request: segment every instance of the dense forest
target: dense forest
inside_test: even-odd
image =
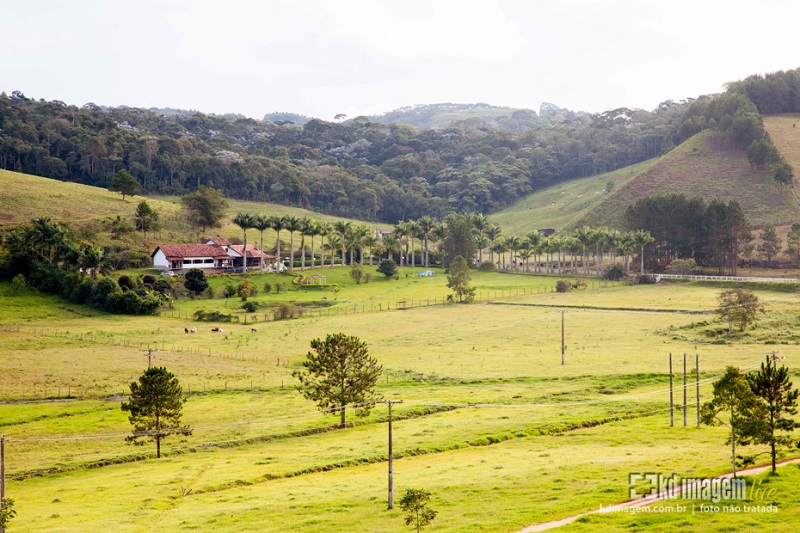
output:
[[[530,127],[511,132],[463,120],[445,128],[419,130],[409,125],[377,123],[364,116],[337,123],[313,119],[301,125],[285,120],[256,120],[236,115],[215,115],[122,107],[104,109],[92,103],[79,107],[58,101],[33,100],[20,93],[0,94],[0,168],[104,187],[120,168],[129,171],[147,192],[182,195],[204,185],[220,189],[229,197],[291,204],[330,214],[393,222],[429,215],[440,218],[451,212],[491,212],[504,207],[535,190],[559,182],[621,168],[660,155],[702,129],[713,128],[723,132],[731,142],[746,148],[753,164],[774,167],[779,180],[791,181],[792,172],[776,152],[763,128],[759,112],[798,111],[798,71],[753,77],[731,84],[723,95],[660,104],[653,112],[623,108],[592,115],[573,113],[550,105],[538,115],[530,110],[511,118]]]

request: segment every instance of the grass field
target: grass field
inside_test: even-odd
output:
[[[800,219],[800,204],[787,187],[780,185],[772,179],[771,174],[751,167],[743,151],[731,148],[712,131],[704,131],[686,141],[663,157],[655,164],[618,189],[579,220],[578,224],[620,226],[625,209],[638,198],[655,194],[684,193],[688,196],[702,196],[707,202],[716,198],[727,200],[735,199],[740,203],[751,223],[757,226],[767,223],[778,225],[788,225]]]
[[[681,283],[639,286],[592,283],[588,289],[565,294],[551,292],[557,277],[475,272],[474,282],[484,299],[472,305],[447,304],[307,318],[258,324],[256,333],[244,324],[223,324],[224,335],[210,332],[213,325],[168,316],[122,317],[92,312],[40,294],[7,295],[7,285],[0,284],[0,331],[5,369],[0,378],[0,432],[6,435],[8,491],[20,511],[9,531],[143,531],[147,530],[292,531],[404,531],[400,510],[386,511],[386,408],[381,406],[346,429],[334,429],[335,417],[321,413],[297,393],[291,373],[305,356],[311,339],[339,331],[359,336],[385,369],[377,388],[384,397],[405,400],[394,409],[395,488],[397,500],[408,486],[430,490],[439,515],[428,531],[516,531],[529,524],[561,518],[627,500],[627,473],[652,471],[698,476],[722,473],[729,467],[724,428],[694,428],[693,388],[689,395],[688,428],[682,427],[682,410],[675,411],[676,428],[669,428],[668,361],[672,352],[679,384],[683,353],[689,353],[689,383],[694,383],[694,353],[699,353],[702,400],[709,400],[712,380],[729,364],[751,369],[777,348],[797,379],[797,293],[791,284],[753,285],[767,309],[752,332],[729,337],[720,333],[724,326],[711,313],[721,284]],[[184,420],[195,428],[194,435],[165,440],[165,457],[156,461],[152,445],[134,448],[123,441],[131,428],[119,406],[125,388],[147,365],[142,349],[159,346],[155,361],[177,374],[188,396]],[[447,277],[379,279],[357,286],[343,268],[326,271],[341,287],[339,294],[296,291],[258,295],[259,302],[332,300],[334,310],[383,300],[442,298]],[[592,516],[563,530],[635,530],[645,523],[663,531],[678,523],[708,531],[735,530],[741,516]],[[197,308],[235,309],[239,299],[181,301],[182,313]],[[790,520],[800,513],[795,496],[780,493],[780,516]],[[561,310],[565,312],[566,365],[561,366]],[[754,526],[769,528],[770,516],[746,516]],[[797,474],[788,471],[774,482],[789,487]],[[239,278],[212,278],[216,287]],[[288,276],[250,277],[259,283]],[[198,334],[183,333],[186,326],[198,325]]]
[[[504,234],[522,236],[539,228],[553,228],[558,231],[570,228],[593,208],[615,191],[652,166],[658,160],[654,159],[611,172],[558,184],[534,193],[517,202],[512,206],[490,216],[491,220],[502,227]],[[610,193],[605,189],[610,181],[615,186]]]

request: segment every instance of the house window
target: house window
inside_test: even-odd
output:
[[[206,264],[213,264],[214,262],[214,260],[212,259],[205,259],[204,262]]]

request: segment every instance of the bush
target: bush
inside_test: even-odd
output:
[[[588,285],[586,281],[582,279],[578,279],[572,283],[573,287],[573,289],[583,289],[587,288]]]
[[[496,266],[493,262],[489,261],[482,261],[478,267],[478,270],[483,271],[494,271],[496,270]]]
[[[144,284],[149,285],[154,287],[156,285],[157,281],[156,277],[148,274],[148,275],[143,276],[142,281]]]
[[[96,308],[105,309],[107,301],[109,297],[119,292],[120,290],[117,284],[110,278],[103,278],[94,285],[89,302],[90,305]]]
[[[184,284],[185,288],[191,292],[198,295],[204,292],[208,287],[208,282],[204,270],[193,268],[186,271]]]
[[[160,279],[156,281],[154,286],[154,290],[159,293],[166,296],[166,295],[170,294],[172,290],[172,286],[170,282],[165,279]]]
[[[286,292],[287,290],[287,285],[284,283],[280,282],[275,284],[275,292],[278,293]]]
[[[12,280],[9,292],[10,295],[16,295],[20,294],[25,291],[27,287],[27,283],[23,274],[17,274]]]
[[[296,318],[302,316],[304,313],[304,309],[300,307],[290,304],[282,304],[274,311],[274,320],[281,320],[291,318]]]
[[[255,302],[250,301],[242,304],[242,306],[241,306],[246,312],[253,313],[258,309],[258,304]]]
[[[238,283],[237,288],[237,295],[243,300],[241,301],[245,301],[250,297],[254,297],[257,295],[258,291],[257,287],[249,280],[243,280]]]
[[[117,283],[123,291],[131,290],[134,286],[133,280],[128,275],[123,275],[118,278]]]
[[[75,286],[70,293],[69,298],[70,302],[77,304],[87,304],[92,296],[93,291],[95,284],[91,279],[87,279]]]
[[[355,264],[350,270],[349,274],[352,279],[359,285],[364,276],[363,270],[360,264]]]
[[[223,290],[223,294],[225,298],[228,298],[236,295],[237,294],[237,290],[235,286],[231,285],[226,285]]]
[[[193,315],[194,319],[198,321],[221,322],[239,322],[239,317],[231,314],[224,314],[217,311],[211,311],[197,310]]]
[[[646,274],[641,274],[636,277],[636,280],[638,284],[655,284],[656,280],[654,276]]]
[[[270,293],[272,289],[272,285],[269,283],[265,283],[263,287],[264,293]]]
[[[603,279],[611,281],[617,281],[626,277],[626,274],[623,268],[619,265],[614,265],[604,272]]]
[[[385,259],[381,261],[381,262],[377,270],[380,273],[384,274],[387,278],[391,278],[397,276],[397,279],[399,279],[397,265],[393,260],[389,259]]]
[[[209,285],[205,292],[206,296],[210,299],[214,299],[216,295],[214,288],[210,285]]]
[[[367,283],[371,280],[372,274],[370,273],[365,273],[364,276],[364,282]]]
[[[573,288],[573,283],[568,280],[558,280],[556,284],[556,291],[560,293],[565,293],[570,292]]]

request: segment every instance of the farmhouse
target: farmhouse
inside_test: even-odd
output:
[[[275,259],[274,255],[263,253],[254,245],[248,244],[245,252],[245,245],[232,245],[227,239],[217,237],[209,240],[202,244],[158,245],[151,255],[154,268],[162,270],[182,270],[192,268],[200,268],[210,272],[217,272],[232,269],[242,268],[246,259],[248,268],[260,268],[262,261],[268,263]]]

